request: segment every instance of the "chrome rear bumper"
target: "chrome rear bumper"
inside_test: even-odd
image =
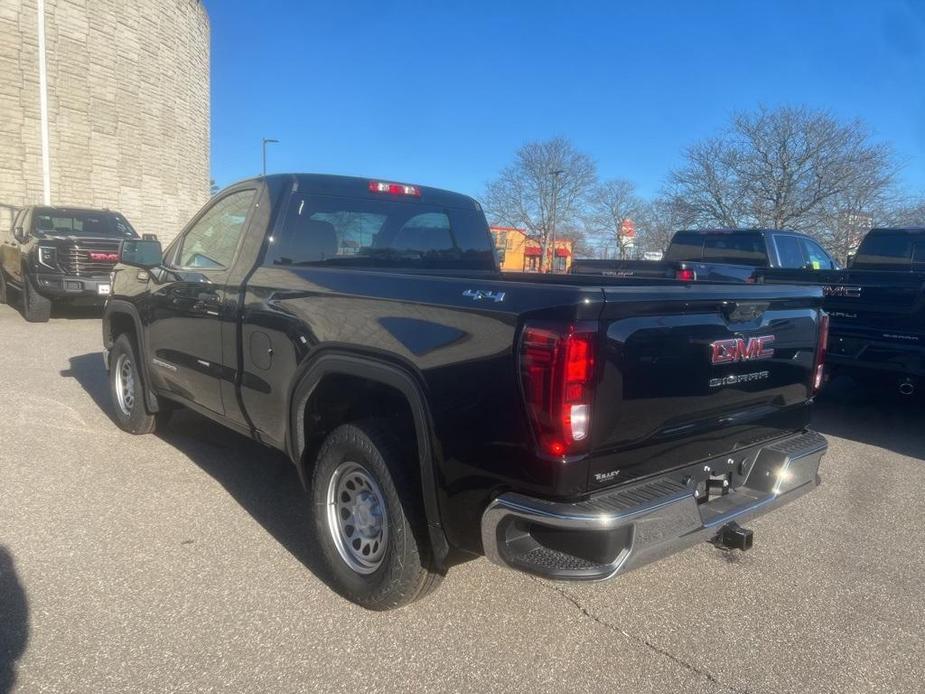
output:
[[[596,495],[584,501],[569,503],[542,500],[514,493],[500,495],[488,507],[482,516],[481,531],[485,554],[493,562],[549,578],[565,580],[605,580],[715,537],[723,526],[733,521],[742,522],[789,502],[818,485],[818,465],[827,448],[826,439],[816,432],[808,431],[762,446],[714,465],[715,470],[728,462],[732,484],[728,493],[701,504],[695,494],[702,497],[690,468]],[[696,467],[703,471],[703,462]]]

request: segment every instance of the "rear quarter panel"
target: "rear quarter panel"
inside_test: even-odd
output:
[[[597,318],[601,305],[601,289],[500,281],[495,277],[455,277],[341,269],[258,267],[248,281],[243,302],[241,396],[245,411],[262,436],[279,442],[285,439],[294,375],[322,354],[346,353],[399,366],[413,376],[429,406],[440,509],[451,544],[478,549],[479,516],[495,490],[513,488],[545,495],[555,488],[572,494],[582,491],[586,477],[572,468],[554,464],[537,465],[531,435],[523,410],[515,361],[515,343],[522,317],[535,315],[566,320]],[[478,300],[464,294],[468,289],[504,293],[504,301]]]

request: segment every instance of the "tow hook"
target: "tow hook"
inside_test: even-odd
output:
[[[729,549],[737,549],[745,551],[751,548],[753,544],[753,532],[751,529],[743,528],[733,521],[722,527],[714,542],[719,546]]]

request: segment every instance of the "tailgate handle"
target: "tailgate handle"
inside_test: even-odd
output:
[[[750,322],[759,319],[768,308],[770,303],[764,302],[753,302],[741,303],[734,301],[723,301],[721,307],[721,311],[728,322]]]

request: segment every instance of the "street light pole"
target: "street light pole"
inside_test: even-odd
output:
[[[552,240],[552,252],[551,250],[552,259],[550,263],[552,267],[547,271],[553,272],[555,267],[556,247],[556,222],[557,204],[559,188],[559,176],[565,171],[561,170],[554,170],[550,172],[554,178],[553,197],[551,209],[551,231],[550,235]],[[545,263],[546,259],[544,256],[543,260]]]
[[[263,172],[263,176],[266,176],[267,170],[266,162],[267,160],[267,144],[277,143],[280,141],[276,139],[266,138],[262,138],[262,152]]]

